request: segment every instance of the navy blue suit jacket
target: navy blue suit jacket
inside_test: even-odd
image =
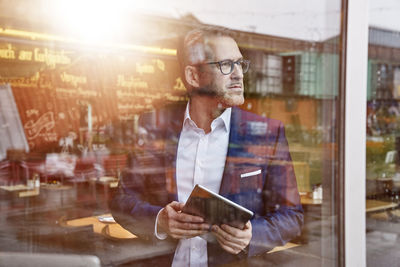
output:
[[[238,108],[232,108],[228,153],[219,194],[253,211],[255,215],[251,221],[252,225],[252,237],[248,249],[248,256],[252,256],[269,250],[276,246],[284,244],[300,234],[303,221],[303,211],[301,206],[294,172],[283,125],[280,121],[266,118],[244,111]],[[158,112],[157,127],[151,126],[145,116],[141,120],[141,124],[158,144],[136,152],[131,156],[129,169],[125,171],[120,182],[120,192],[114,196],[111,207],[114,218],[124,227],[145,240],[154,240],[154,226],[156,216],[160,209],[172,201],[177,201],[177,193],[175,172],[178,140],[183,123],[184,113],[184,107],[181,108],[166,108]],[[237,257],[224,251],[218,244],[208,243],[208,257],[209,265],[224,263],[237,259]],[[241,174],[252,172],[262,170],[259,174],[247,177],[241,178]]]

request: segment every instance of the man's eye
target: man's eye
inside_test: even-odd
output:
[[[231,67],[231,62],[229,61],[225,61],[221,62],[221,67]]]

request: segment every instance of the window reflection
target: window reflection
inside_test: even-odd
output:
[[[183,16],[178,19],[138,13],[128,35],[115,37],[115,42],[86,43],[61,28],[57,31],[41,27],[21,28],[17,31],[0,33],[0,59],[2,66],[0,73],[0,184],[1,208],[5,215],[0,221],[6,231],[0,242],[4,251],[97,256],[103,265],[122,265],[167,263],[184,256],[175,254],[178,241],[171,234],[165,241],[155,235],[155,218],[160,208],[175,200],[185,203],[196,181],[253,212],[252,239],[237,251],[228,249],[216,241],[199,242],[198,259],[206,263],[269,264],[278,262],[284,265],[304,257],[306,262],[319,264],[328,258],[335,261],[336,249],[326,244],[337,240],[335,205],[333,182],[336,174],[336,107],[338,98],[339,4],[330,4],[317,11],[323,19],[315,21],[315,28],[290,34],[284,28],[267,31],[262,25],[271,23],[260,22],[260,31],[257,27],[228,25],[222,32],[229,32],[232,54],[226,55],[214,43],[210,61],[249,59],[251,63],[247,73],[243,73],[236,63],[226,76],[217,65],[204,62],[191,62],[192,83],[201,82],[202,86],[188,83],[181,71],[176,54],[181,36],[193,29],[213,28],[221,30],[217,22],[200,22],[196,15]],[[190,105],[207,106],[215,99],[210,97],[197,103],[190,103],[187,89],[202,88],[203,97],[217,87],[222,90],[221,79],[227,83],[227,88],[237,93],[226,98],[221,108],[216,101],[213,110],[220,113],[205,127],[199,127],[198,112],[184,114]],[[378,111],[376,101],[371,101],[371,125],[367,126],[373,137],[396,128],[395,118],[388,122],[387,113],[397,117],[395,110]],[[376,63],[376,89],[371,95],[387,96],[389,80],[396,79],[397,68],[385,62]],[[298,30],[308,23],[296,11],[291,18],[299,21]],[[181,152],[191,150],[203,155],[199,159]],[[383,192],[392,192],[393,185],[384,181]],[[388,153],[388,161],[397,161],[396,153]],[[270,16],[279,26],[279,12]],[[395,146],[396,138],[382,141],[391,143],[386,146]],[[181,182],[187,176],[194,176],[191,182]],[[221,176],[220,181],[214,181],[208,176]],[[329,22],[333,26],[325,31],[323,26]],[[325,15],[328,9],[338,16]],[[49,35],[38,35],[43,28]],[[185,251],[183,241],[177,247]],[[160,235],[167,231],[160,226]]]
[[[368,265],[387,264],[395,257],[394,248],[398,246],[398,227],[399,183],[400,179],[399,168],[399,119],[400,113],[398,100],[399,90],[399,65],[398,48],[399,33],[392,25],[390,13],[387,8],[382,8],[382,3],[372,1],[370,22],[369,35],[367,104],[367,133],[366,184],[367,260]],[[395,3],[390,3],[391,9],[395,8]],[[374,25],[383,25],[378,28]]]

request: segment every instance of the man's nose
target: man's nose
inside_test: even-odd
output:
[[[231,78],[234,79],[243,79],[243,73],[242,66],[239,64],[235,64],[237,63],[233,64],[234,66],[233,70],[231,74]]]

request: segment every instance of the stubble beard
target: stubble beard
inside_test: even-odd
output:
[[[243,104],[244,102],[244,97],[243,92],[239,94],[230,95],[226,94],[221,97],[223,98],[220,98],[220,103],[227,107],[239,106]]]
[[[240,92],[237,91],[233,92],[233,89],[227,88],[223,90],[217,90],[214,88],[218,88],[213,84],[212,84],[205,86],[192,91],[191,94],[193,96],[197,95],[200,96],[206,96],[212,98],[218,99],[218,103],[221,103],[225,108],[227,107],[238,106],[243,104],[244,102],[244,92],[243,88]],[[243,82],[242,84],[242,89],[243,87]]]

